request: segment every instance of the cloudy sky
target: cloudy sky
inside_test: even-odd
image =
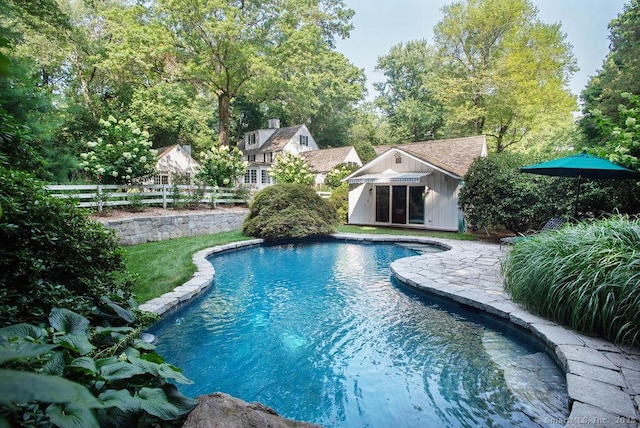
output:
[[[349,39],[338,41],[337,48],[356,66],[365,70],[370,99],[376,94],[371,83],[384,80],[380,73],[373,72],[378,57],[386,54],[393,45],[415,39],[426,39],[432,43],[433,28],[442,18],[442,5],[450,4],[453,0],[345,0],[346,5],[356,11],[353,23],[355,27]],[[589,76],[593,75],[600,69],[608,51],[609,44],[607,27],[610,21],[622,12],[624,6],[629,1],[621,0],[531,0],[538,9],[538,16],[544,23],[560,23],[567,40],[573,47],[573,53],[580,69],[574,76],[570,84],[570,90],[577,96],[587,83]]]

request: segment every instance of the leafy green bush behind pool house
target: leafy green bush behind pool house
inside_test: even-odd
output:
[[[640,343],[640,218],[620,216],[604,220],[579,224],[543,234],[517,242],[503,264],[504,286],[514,299],[537,313],[588,334],[596,334],[616,342],[631,343]]]

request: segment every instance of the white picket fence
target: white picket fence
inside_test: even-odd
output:
[[[188,185],[163,185],[49,185],[45,188],[55,197],[77,199],[79,207],[94,208],[100,211],[107,207],[139,205],[150,205],[161,206],[165,209],[169,206],[176,206],[180,204],[210,204],[214,206],[221,204],[247,204],[251,198],[251,193],[246,189]]]

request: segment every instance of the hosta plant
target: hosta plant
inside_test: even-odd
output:
[[[51,310],[48,328],[24,323],[0,328],[0,425],[27,426],[92,427],[179,426],[184,417],[195,406],[195,401],[182,395],[172,382],[189,383],[180,370],[166,363],[155,351],[155,346],[139,340],[140,330],[130,327],[92,327],[87,318],[66,309]]]

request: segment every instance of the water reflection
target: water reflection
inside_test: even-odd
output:
[[[180,367],[195,384],[180,387],[190,397],[219,390],[250,401],[260,401],[287,417],[314,422],[327,426],[537,426],[543,416],[566,417],[566,393],[562,374],[546,355],[532,345],[519,342],[470,315],[442,310],[441,305],[390,283],[388,265],[395,259],[417,254],[413,250],[394,245],[339,243],[311,243],[306,245],[259,247],[216,256],[211,260],[216,270],[216,282],[206,297],[161,322],[153,331],[159,337],[158,350],[167,360]],[[558,400],[544,399],[548,393]],[[179,326],[173,321],[183,319]]]

